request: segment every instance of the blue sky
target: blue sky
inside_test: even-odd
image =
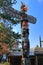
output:
[[[43,27],[43,0],[17,0],[17,1],[16,5],[13,6],[15,9],[20,10],[21,1],[25,3],[28,7],[28,11],[27,12],[28,15],[31,15],[37,18],[37,20],[36,24],[33,24],[29,23],[29,30],[30,28],[29,33],[30,33],[29,36],[30,43],[30,47],[33,48],[37,45],[39,45],[39,37],[40,35],[43,41],[43,29],[42,31]],[[19,23],[18,25],[14,26],[14,27],[13,31],[14,29],[16,33],[17,32],[21,33],[21,27]]]

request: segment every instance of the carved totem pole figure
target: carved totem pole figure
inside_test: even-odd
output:
[[[24,58],[23,62],[24,60],[23,65],[31,65],[31,63],[29,57],[29,52],[30,46],[28,37],[29,33],[28,24],[28,20],[30,19],[26,18],[28,16],[24,15],[23,15],[22,18],[21,22],[21,26],[22,34],[21,33],[22,39],[22,48],[23,56],[22,57]],[[21,12],[24,14],[25,14],[26,11],[27,13],[28,7],[23,3],[22,2],[21,8]],[[32,21],[31,18],[30,20]]]

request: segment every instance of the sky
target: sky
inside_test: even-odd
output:
[[[37,46],[35,45],[40,45],[39,39],[40,35],[43,41],[43,29],[42,31],[43,27],[43,0],[17,0],[17,1],[16,5],[13,6],[14,8],[20,11],[20,9],[21,1],[25,3],[28,7],[27,15],[28,13],[28,15],[32,15],[32,16],[36,17],[37,20],[35,24],[29,23],[29,28],[28,26],[29,30],[29,36],[30,44],[30,48],[33,48]],[[13,26],[13,30],[16,32],[22,33],[21,32],[21,25],[19,24],[15,26]]]

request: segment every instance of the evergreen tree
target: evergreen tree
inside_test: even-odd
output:
[[[12,15],[14,11],[14,9],[12,8],[13,4],[16,4],[18,2],[15,0],[0,0],[0,20],[3,20],[4,23],[0,23],[1,27],[3,28],[1,29],[0,27],[1,32],[0,30],[0,34],[4,35],[0,37],[3,37],[1,38],[0,39],[0,40],[5,41],[3,42],[9,43],[10,47],[12,46],[11,43],[12,43],[16,40],[14,39],[18,40],[20,38],[21,38],[19,33],[16,33],[12,31],[12,28],[13,24],[16,25],[20,22],[18,21],[17,20],[17,19],[12,16]],[[8,11],[7,12],[7,7],[8,9],[9,10],[10,7],[11,9],[11,11]],[[7,22],[6,23],[6,21],[7,21]],[[7,23],[8,23],[8,24],[7,25]],[[11,25],[8,25],[9,24]],[[5,37],[4,38],[4,36],[5,36]]]
[[[20,34],[13,32],[12,29],[11,25],[9,25],[5,22],[6,23],[1,22],[0,25],[0,42],[6,42],[4,43],[8,44],[8,45],[10,48],[14,45],[12,43],[16,41],[14,40],[18,41],[16,40],[20,38]]]

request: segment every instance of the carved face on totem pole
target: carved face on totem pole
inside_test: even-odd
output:
[[[27,13],[28,8],[22,1],[21,10],[21,12],[25,13],[26,11]]]

